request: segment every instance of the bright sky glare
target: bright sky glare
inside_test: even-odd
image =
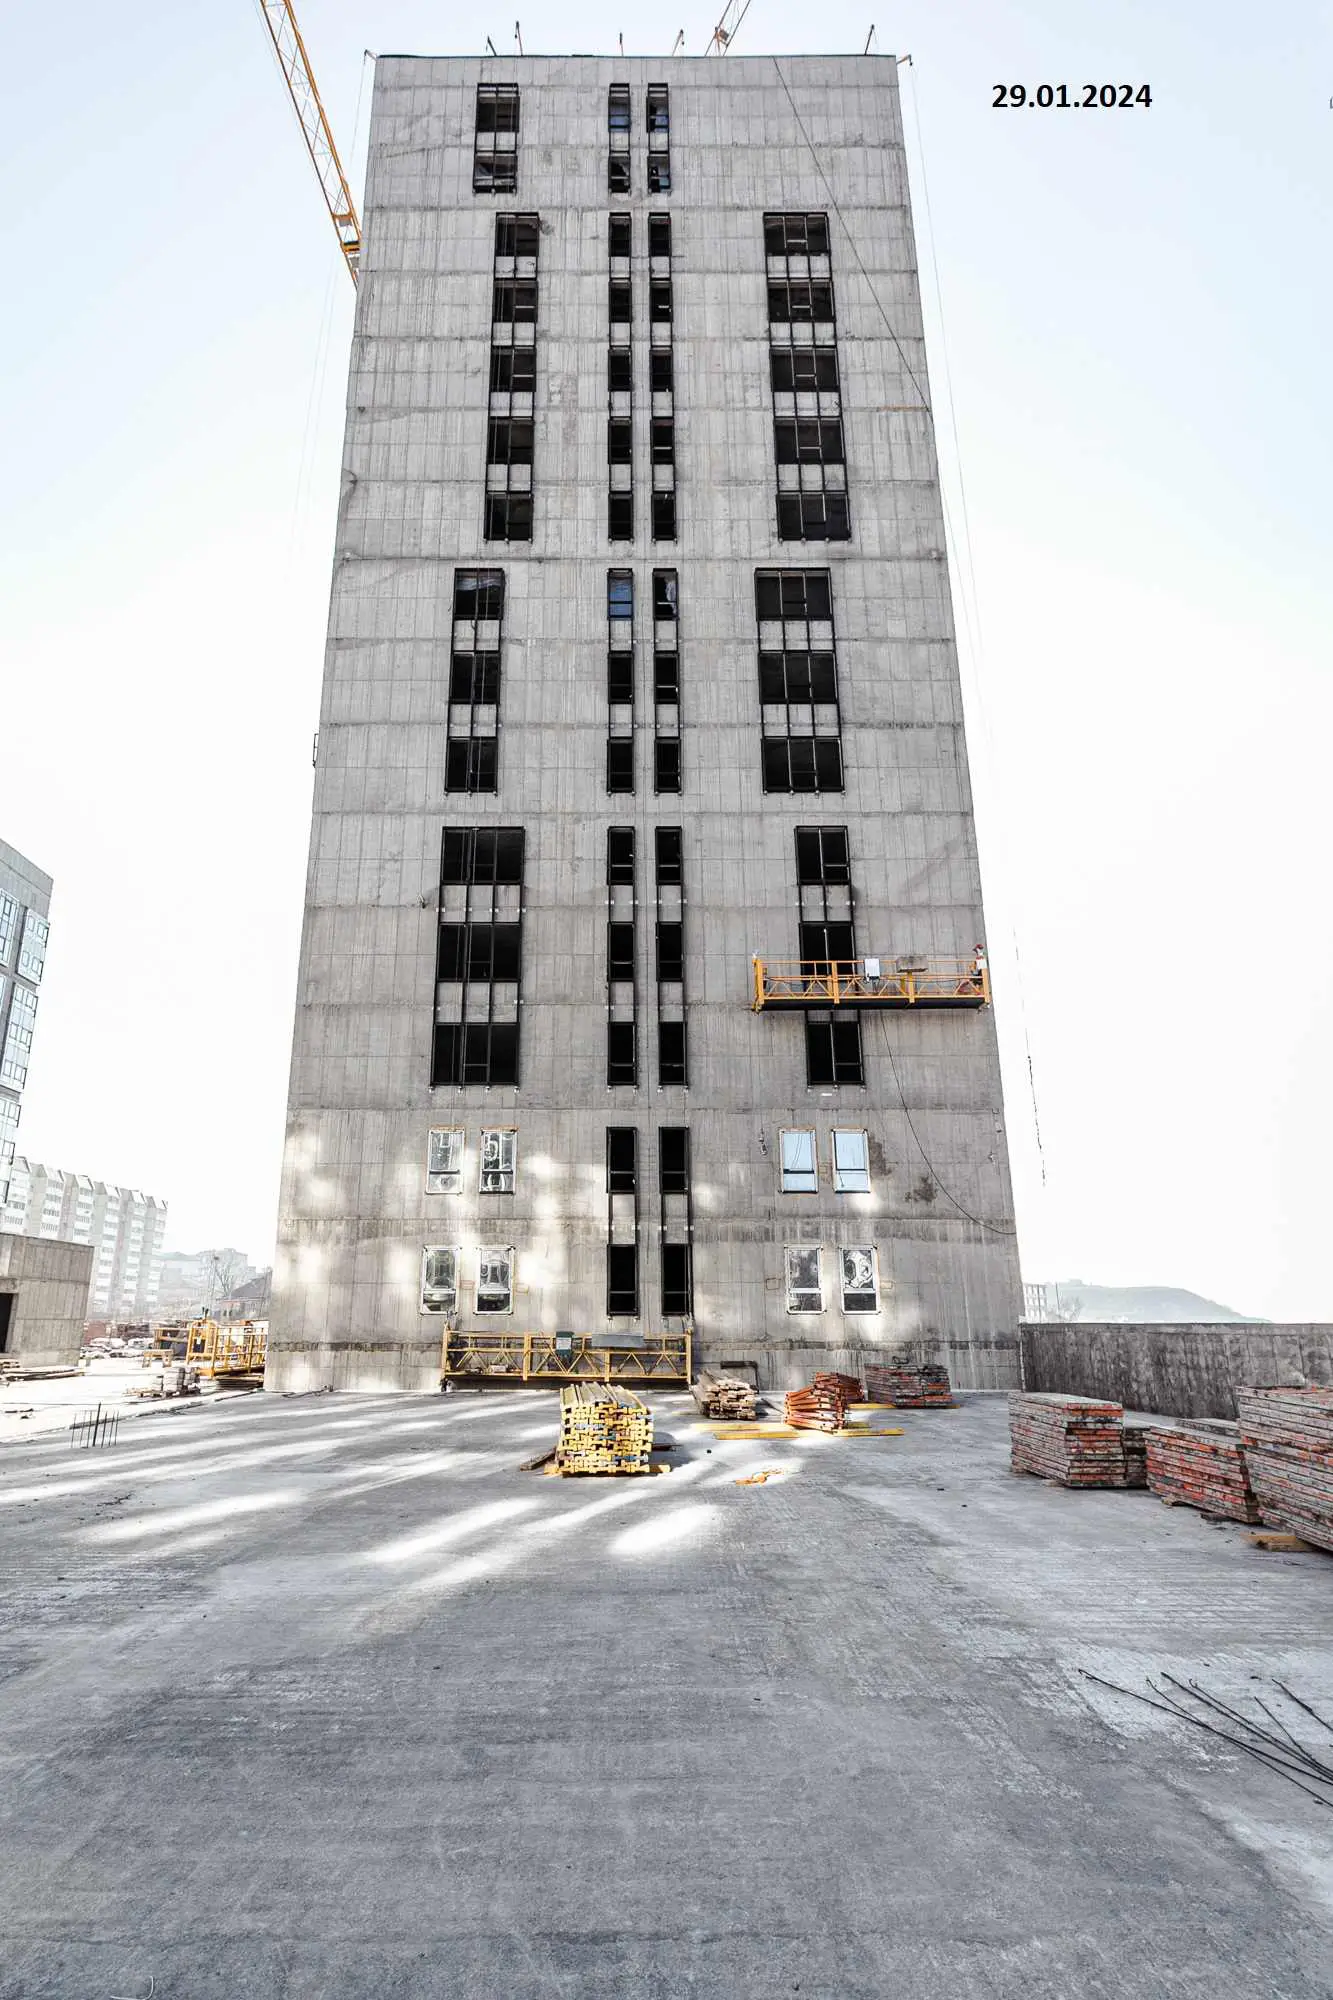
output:
[[[954,573],[1025,1275],[1182,1284],[1272,1318],[1333,1318],[1324,1194],[1333,1091],[1326,1041],[1333,955],[1326,903],[1330,592],[1328,199],[1333,61],[1326,11],[1179,0],[903,0],[875,46],[900,52],[938,431],[955,544]],[[42,9],[10,20],[0,147],[10,202],[10,305],[0,322],[4,439],[0,833],[56,878],[51,948],[19,1146],[35,1158],[143,1188],[170,1201],[172,1246],[234,1241],[267,1262],[273,1238],[352,296],[254,0],[188,10],[153,0],[128,13],[70,0],[57,40]],[[512,23],[405,0],[300,0],[301,26],[359,192],[370,95],[364,48],[427,53],[513,47]],[[679,26],[700,54],[712,22],[580,4],[522,12],[526,51],[668,50]],[[737,51],[861,50],[872,8],[753,0]],[[992,109],[996,82],[1148,82],[1150,110]],[[938,262],[957,442],[935,291]]]

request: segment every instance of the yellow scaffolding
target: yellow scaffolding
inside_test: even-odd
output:
[[[213,1378],[262,1375],[265,1367],[267,1331],[249,1321],[233,1325],[225,1325],[205,1319],[189,1326],[183,1359],[187,1364],[198,1368],[200,1375]]]
[[[775,961],[754,957],[752,1011],[774,1008],[794,1009],[851,1006],[858,1008],[928,1006],[980,1007],[991,1003],[989,968],[970,959],[884,961],[873,959],[841,961],[795,960]]]
[[[595,1336],[501,1332],[465,1333],[446,1331],[441,1350],[441,1373],[443,1378],[506,1378],[522,1383],[570,1382],[578,1380],[689,1385],[693,1342],[689,1333],[655,1335],[636,1345],[608,1344]]]

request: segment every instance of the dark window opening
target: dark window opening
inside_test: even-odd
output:
[[[634,699],[634,654],[627,650],[612,650],[607,653],[607,703],[616,704],[632,703]]]
[[[649,317],[651,322],[670,322],[673,317],[673,301],[671,280],[667,279],[650,279],[649,288]]]
[[[660,1190],[664,1194],[689,1192],[689,1128],[661,1127],[659,1131],[659,1170]]]
[[[514,493],[486,494],[485,504],[484,539],[503,541],[531,540],[533,518],[531,494]]]
[[[799,955],[804,963],[849,962],[855,958],[854,928],[851,922],[843,920],[804,922],[799,923]]]
[[[860,1025],[859,1015],[842,1020],[812,1015],[806,1017],[805,1028],[808,1084],[861,1084],[864,1080]]]
[[[778,496],[778,533],[781,540],[825,541],[851,539],[848,501],[846,494],[829,492],[799,493],[781,492]]]
[[[670,257],[672,248],[671,233],[671,218],[666,215],[651,215],[649,219],[648,229],[649,235],[649,254],[651,258]]]
[[[534,426],[531,419],[492,418],[488,424],[487,459],[490,464],[514,464],[531,465],[533,461]]]
[[[538,293],[537,280],[529,278],[514,279],[498,278],[493,282],[493,321],[497,323],[535,323],[537,315]]]
[[[632,462],[632,427],[629,420],[621,419],[611,419],[608,423],[608,459],[611,464],[628,464]]]
[[[460,570],[455,574],[454,597],[454,615],[456,619],[474,621],[497,621],[502,617],[504,602],[504,572],[500,570]]]
[[[516,1023],[438,1024],[434,1031],[431,1085],[481,1083],[518,1083],[518,1029]]]
[[[609,1316],[637,1316],[639,1311],[638,1249],[636,1244],[612,1244],[607,1246],[607,1312]]]
[[[850,883],[848,831],[845,827],[802,827],[795,830],[798,882],[802,885],[837,885]]]
[[[612,1193],[635,1193],[637,1186],[637,1130],[631,1128],[607,1128],[606,1136],[607,1154],[607,1190]]]
[[[607,794],[630,793],[634,791],[633,737],[608,738],[607,749]]]
[[[631,94],[629,85],[611,85],[608,91],[608,130],[615,132],[629,132],[631,125]]]
[[[441,882],[446,885],[459,884],[482,885],[496,883],[522,885],[526,834],[522,828],[445,829],[442,841]]]
[[[657,704],[674,705],[679,702],[679,656],[672,652],[657,652],[654,656],[654,699]]]
[[[449,742],[446,749],[445,790],[451,792],[495,792],[498,788],[497,740],[494,736],[456,739]]]
[[[678,921],[665,922],[659,920],[656,930],[657,958],[657,979],[662,982],[680,982],[684,977],[684,967],[683,925]]]
[[[647,129],[649,133],[665,133],[669,131],[669,87],[665,85],[648,86],[646,102],[647,118]]]
[[[656,879],[659,885],[668,884],[680,884],[682,880],[682,829],[670,827],[658,827],[655,833],[655,847]]]
[[[664,156],[650,156],[648,164],[648,192],[652,194],[667,193],[671,191],[671,172],[669,162]]]
[[[628,348],[613,347],[608,350],[608,388],[614,392],[625,392],[632,390],[632,351]]]
[[[517,86],[503,85],[480,85],[477,90],[475,131],[480,134],[519,132],[519,91]]]
[[[607,879],[609,883],[622,883],[633,885],[635,864],[635,832],[633,828],[613,827],[607,831]]]
[[[678,738],[660,737],[654,741],[654,791],[660,794],[675,794],[681,791],[681,744]]]
[[[692,1253],[690,1244],[663,1243],[661,1247],[661,1309],[664,1315],[685,1316],[693,1313],[692,1284]]]
[[[688,1084],[687,1061],[686,1024],[684,1020],[672,1021],[662,1019],[659,1023],[659,1082],[662,1086]]]
[[[609,1022],[607,1028],[607,1085],[637,1084],[637,1045],[636,1028],[634,1022]]]
[[[840,792],[843,788],[843,770],[840,740],[836,737],[766,737],[762,744],[763,789],[767,792],[789,792],[793,793]]]
[[[675,454],[675,440],[674,419],[670,417],[653,417],[651,421],[651,457],[654,464],[674,464]]]
[[[674,492],[653,492],[652,497],[652,531],[654,541],[675,541],[677,533],[676,497]]]
[[[632,316],[632,283],[624,280],[611,280],[608,284],[608,317],[611,322],[628,322]]]
[[[534,214],[496,216],[495,258],[536,258],[539,252],[540,227],[539,218]]]
[[[828,218],[822,214],[783,214],[769,213],[764,218],[765,248],[767,256],[825,256],[829,254]]]
[[[454,654],[450,666],[449,697],[450,703],[468,703],[476,705],[496,705],[499,699],[500,673],[499,654],[492,652]]]
[[[633,539],[633,496],[631,492],[615,492],[608,495],[608,539],[613,542],[627,541]]]
[[[531,393],[535,386],[535,347],[527,346],[519,348],[509,347],[497,348],[492,351],[490,385],[492,392]]]
[[[633,980],[635,967],[635,924],[631,921],[609,921],[607,927],[607,962],[608,980]]]
[[[758,571],[755,578],[757,615],[760,620],[832,621],[832,613],[830,576],[828,570]]]
[[[650,354],[650,386],[653,392],[670,393],[673,389],[673,363],[672,350],[668,349],[653,349]]]
[[[608,161],[608,193],[615,195],[627,195],[631,193],[631,166],[629,156],[611,155]]]

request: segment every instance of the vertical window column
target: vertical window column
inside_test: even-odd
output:
[[[606,788],[609,795],[635,792],[634,745],[635,667],[634,638],[634,579],[630,570],[609,570],[607,576],[607,679],[608,725]]]
[[[637,1038],[637,915],[635,830],[631,827],[609,827],[607,834],[607,1085],[638,1085]]]
[[[835,315],[827,218],[821,215],[766,214],[764,220],[777,487],[778,534],[781,540],[847,540],[850,532]]]
[[[446,791],[495,792],[498,784],[497,767],[501,645],[505,582],[504,571],[467,569],[455,571],[449,688],[445,787]]]
[[[693,1316],[692,1262],[692,1215],[690,1137],[688,1128],[663,1127],[659,1131],[659,1162],[661,1309],[664,1316],[689,1317]]]
[[[850,877],[848,836],[846,827],[816,826],[795,829],[798,893],[799,955],[808,976],[826,975],[831,963],[845,964],[856,959],[853,892]],[[807,1081],[809,1085],[864,1082],[860,1014],[840,1007],[805,1014]]]
[[[824,570],[758,571],[754,577],[758,633],[763,785],[765,792],[841,792],[844,784],[830,573]]]
[[[614,195],[629,195],[631,191],[631,153],[630,140],[631,118],[631,94],[629,85],[611,85],[608,90],[608,192]]]
[[[654,781],[656,794],[681,792],[680,675],[678,575],[676,570],[653,571]]]
[[[652,407],[650,425],[652,480],[652,540],[676,540],[677,524],[673,343],[674,307],[671,264],[671,218],[667,213],[649,216],[649,322]]]
[[[648,86],[646,102],[647,126],[647,190],[650,195],[671,192],[669,87],[664,84]]]
[[[533,528],[532,476],[534,431],[535,345],[538,298],[539,217],[534,214],[496,216],[492,319],[491,386],[488,420],[484,539],[506,541],[531,541]]]
[[[519,1021],[525,837],[522,827],[446,828],[442,836],[434,1030],[431,1073],[431,1086],[517,1082],[519,1074]]]
[[[638,1133],[634,1127],[607,1128],[606,1172],[608,1214],[606,1310],[608,1317],[638,1317],[640,1309],[639,1272]]]
[[[682,830],[678,827],[659,827],[655,830],[656,928],[655,936],[658,1028],[658,1085],[687,1085],[688,1079],[685,961],[685,906],[682,858]]]
[[[616,213],[608,218],[608,537],[613,542],[632,540],[634,525],[633,488],[633,378],[631,253],[633,224],[631,215]]]
[[[480,85],[477,89],[474,136],[473,192],[481,193],[513,193],[517,185],[517,143],[519,127],[519,91],[516,85]]]

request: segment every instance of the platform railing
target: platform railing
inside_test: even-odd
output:
[[[446,1378],[480,1377],[506,1378],[523,1383],[583,1380],[636,1383],[689,1384],[692,1344],[690,1334],[652,1336],[640,1343],[617,1345],[594,1336],[500,1332],[466,1333],[450,1330],[443,1336],[440,1373]]]
[[[900,961],[861,959],[842,961],[800,960],[768,960],[756,956],[753,960],[753,1011],[775,1007],[974,1006],[989,1005],[991,996],[988,968],[972,959],[943,959]]]

